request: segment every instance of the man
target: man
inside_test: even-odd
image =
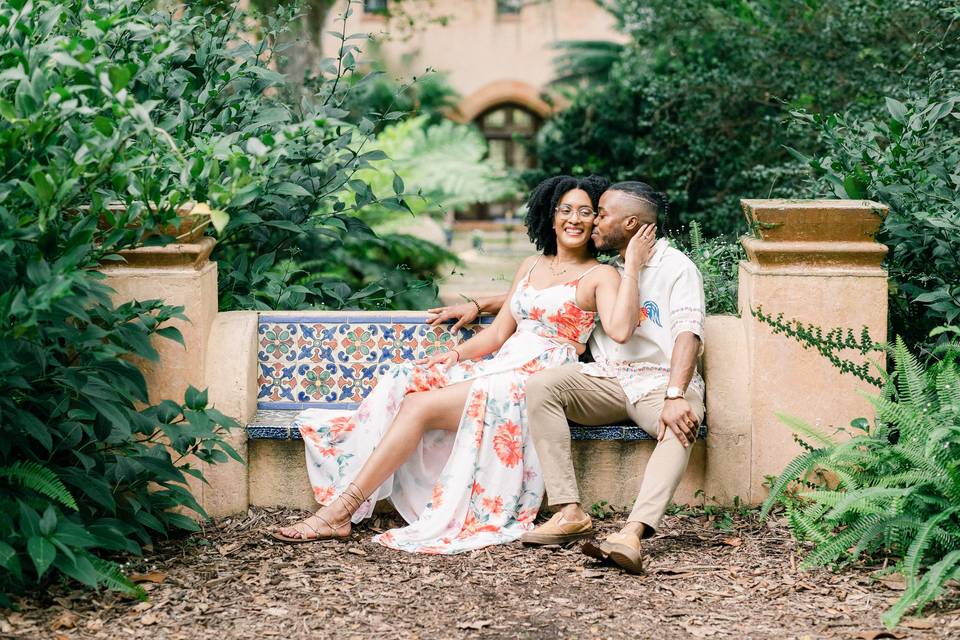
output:
[[[531,433],[542,465],[549,503],[560,508],[549,521],[522,536],[524,544],[561,544],[593,534],[592,520],[581,506],[572,461],[568,420],[590,427],[631,420],[658,440],[645,470],[640,491],[625,527],[599,544],[586,543],[583,552],[598,559],[610,560],[627,571],[638,574],[642,569],[640,540],[654,534],[684,472],[704,411],[704,384],[695,367],[702,349],[704,306],[702,277],[693,263],[661,237],[646,265],[633,274],[624,272],[624,253],[631,238],[646,224],[657,224],[664,213],[665,198],[643,182],[614,183],[601,197],[592,237],[599,250],[620,252],[610,263],[619,269],[623,278],[636,279],[640,301],[639,324],[624,344],[615,342],[598,326],[588,343],[595,362],[574,364],[534,374],[527,382],[527,407]],[[475,318],[480,311],[496,312],[504,302],[504,295],[452,307],[430,310],[434,324],[457,317],[456,329]]]

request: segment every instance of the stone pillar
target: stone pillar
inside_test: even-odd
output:
[[[194,242],[154,247],[144,247],[119,253],[126,262],[101,266],[101,271],[107,275],[107,284],[115,290],[114,300],[117,304],[132,300],[162,299],[166,304],[182,306],[188,321],[174,320],[170,324],[178,328],[184,336],[185,347],[172,340],[155,337],[154,344],[160,356],[156,361],[137,362],[146,378],[151,404],[167,398],[182,401],[187,387],[191,385],[199,389],[205,388],[205,359],[211,328],[218,311],[217,265],[208,259],[216,243],[212,237],[201,237]]]
[[[183,402],[185,390],[191,385],[201,390],[211,387],[213,363],[208,362],[208,353],[220,354],[230,352],[219,364],[234,363],[239,377],[245,381],[251,374],[256,361],[253,345],[253,365],[249,365],[241,356],[250,357],[250,346],[241,342],[245,337],[250,343],[255,340],[255,312],[251,334],[249,317],[218,319],[217,265],[208,259],[216,243],[212,237],[196,237],[187,242],[155,247],[145,247],[121,252],[124,262],[101,266],[101,271],[107,275],[107,284],[115,290],[114,301],[118,304],[132,300],[162,299],[166,304],[182,306],[187,320],[175,320],[170,323],[181,331],[185,345],[156,336],[153,343],[160,357],[155,361],[136,361],[146,379],[150,403],[167,399]],[[192,462],[207,476],[208,485],[188,476],[190,489],[210,516],[221,516],[247,509],[247,467],[234,461],[211,466],[196,460]],[[250,417],[249,402],[239,402],[229,384],[210,389],[209,403],[240,422],[240,427],[227,436],[227,441],[246,459],[245,421]],[[232,348],[223,347],[230,337],[223,335],[226,328],[235,326],[241,319],[247,332],[238,334]],[[214,332],[215,322],[225,325],[223,330]]]
[[[742,200],[742,205],[754,234],[741,240],[749,259],[741,263],[739,275],[739,306],[746,333],[748,419],[751,426],[751,451],[749,496],[741,496],[756,504],[766,498],[765,476],[778,475],[800,450],[792,438],[792,432],[776,418],[775,412],[793,415],[819,427],[846,426],[856,417],[872,417],[872,407],[857,391],[876,392],[870,385],[838,370],[812,349],[806,350],[789,337],[773,334],[770,327],[758,321],[750,311],[762,307],[765,314],[784,314],[784,320],[794,319],[828,329],[836,327],[852,328],[857,336],[865,325],[876,342],[885,342],[887,322],[887,273],[881,265],[888,248],[874,240],[888,207],[874,202],[846,200]],[[855,352],[843,352],[840,356],[861,363],[865,358]],[[866,357],[883,365],[883,355],[875,353]]]

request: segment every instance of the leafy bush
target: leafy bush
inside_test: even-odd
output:
[[[765,516],[776,502],[783,503],[792,530],[798,539],[812,542],[814,547],[803,563],[808,567],[849,563],[861,557],[893,556],[907,580],[907,587],[900,599],[883,616],[884,623],[893,628],[911,608],[918,613],[941,594],[947,582],[960,577],[960,360],[960,343],[943,350],[944,357],[925,369],[910,352],[901,338],[892,350],[894,368],[881,395],[869,398],[878,413],[872,426],[863,418],[852,421],[850,430],[838,429],[845,437],[839,438],[789,416],[778,416],[808,443],[797,439],[807,451],[790,463],[775,482],[762,511]],[[830,481],[817,483],[809,481],[817,475]],[[791,487],[798,489],[795,495],[787,491]]]
[[[912,345],[924,343],[933,327],[956,322],[960,315],[960,211],[960,104],[960,85],[955,74],[934,79],[928,92],[932,97],[920,97],[903,102],[887,97],[884,112],[863,116],[851,113],[827,116],[797,112],[794,116],[818,133],[826,152],[811,158],[796,152],[796,156],[812,167],[816,182],[814,188],[825,195],[857,199],[871,198],[891,206],[877,239],[891,247],[886,263],[891,278],[890,297],[891,329]]]
[[[202,478],[196,461],[215,463],[237,455],[220,436],[233,422],[207,406],[206,393],[189,388],[182,402],[150,399],[136,361],[157,358],[151,338],[183,339],[167,321],[182,317],[181,309],[150,300],[114,305],[97,267],[125,248],[171,240],[165,232],[176,217],[180,156],[169,135],[151,120],[152,101],[140,81],[160,73],[160,62],[172,55],[170,42],[149,40],[155,25],[135,14],[133,3],[59,3],[12,0],[0,7],[0,326],[0,548],[0,605],[10,605],[8,595],[62,573],[90,586],[103,585],[143,597],[143,591],[125,578],[110,554],[142,552],[143,546],[178,529],[197,529],[195,522],[176,506],[205,514],[186,488],[188,476]],[[187,116],[170,128],[191,126]]]
[[[629,39],[605,80],[583,88],[570,105],[542,128],[536,144],[542,170],[528,175],[531,182],[553,173],[602,174],[615,179],[644,179],[667,191],[677,206],[668,223],[672,231],[696,218],[707,235],[736,233],[744,228],[738,200],[744,197],[806,197],[804,167],[790,157],[783,145],[804,148],[815,143],[812,131],[784,126],[790,108],[826,114],[845,108],[861,111],[883,102],[882,96],[912,87],[923,88],[930,73],[953,63],[960,55],[954,0],[883,1],[867,0],[762,0],[754,2],[722,0],[604,0]],[[582,51],[583,67],[603,61],[596,46]],[[563,75],[580,68],[569,59],[577,51],[568,49],[561,61]]]
[[[345,65],[326,72],[313,99],[297,105],[284,104],[285,78],[271,68],[274,43],[294,14],[283,11],[261,22],[263,41],[241,39],[242,16],[189,3],[178,19],[133,0],[87,0],[71,3],[13,0],[0,4],[0,383],[0,552],[0,605],[10,605],[9,595],[64,574],[90,586],[100,584],[143,596],[111,559],[117,554],[138,553],[155,538],[197,526],[184,510],[205,514],[186,488],[187,477],[202,478],[196,461],[215,463],[237,455],[221,437],[232,421],[207,406],[206,393],[190,388],[182,400],[150,398],[137,363],[157,357],[151,340],[183,338],[167,321],[181,317],[181,309],[150,300],[115,305],[98,269],[125,249],[171,242],[180,223],[179,213],[190,201],[210,203],[209,221],[222,232],[217,250],[225,306],[274,304],[390,305],[410,292],[427,290],[411,276],[432,270],[446,257],[408,238],[377,238],[359,218],[371,204],[409,210],[400,187],[379,195],[353,174],[384,158],[383,151],[364,149],[376,124],[368,119],[352,121],[342,107]],[[383,273],[383,285],[362,284],[369,262],[402,259],[414,266]],[[283,289],[307,250],[317,272],[334,275]],[[356,49],[344,36],[341,63]],[[346,234],[365,229],[370,243]]]
[[[707,314],[727,314],[734,315],[738,313],[738,291],[739,263],[745,256],[745,252],[738,239],[731,240],[724,237],[704,238],[698,221],[692,221],[690,225],[688,237],[684,243],[683,250],[696,265],[703,278],[706,309]]]

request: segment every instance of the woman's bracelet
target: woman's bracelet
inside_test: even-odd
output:
[[[476,299],[471,299],[470,302],[474,304],[476,306],[478,315],[482,314],[482,310],[479,304]]]
[[[461,354],[456,348],[452,348],[451,351],[457,354],[457,362],[460,362],[461,358]]]
[[[639,281],[636,275],[629,273],[625,273],[621,276],[624,278],[631,278],[635,280],[635,281]]]

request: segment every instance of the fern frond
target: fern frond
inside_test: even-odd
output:
[[[16,461],[12,465],[0,468],[0,478],[4,478],[59,502],[65,506],[74,510],[79,510],[75,500],[61,480],[54,472],[34,461]]]
[[[908,610],[915,607],[919,613],[924,606],[939,596],[948,581],[960,575],[960,549],[949,553],[930,568],[916,584],[906,589],[898,602],[893,605],[881,618],[884,624],[891,629],[896,626]]]
[[[889,503],[896,498],[902,498],[910,492],[912,488],[899,488],[869,487],[855,491],[842,492],[843,497],[825,517],[834,520],[838,520],[846,516],[851,512],[866,514],[878,513],[887,509]]]
[[[796,433],[806,437],[826,447],[832,447],[838,444],[835,440],[815,427],[800,419],[786,414],[779,413],[775,413],[776,417]]]
[[[693,252],[698,252],[702,249],[703,243],[703,239],[701,227],[699,221],[693,220],[689,226],[689,233],[690,245]]]
[[[882,539],[882,545],[887,548],[898,546],[903,548],[903,540],[909,540],[913,533],[922,527],[923,522],[915,518],[904,515],[898,515],[892,517],[878,518],[862,535],[860,540],[854,550],[854,555],[868,551],[871,543],[878,538]]]
[[[897,374],[897,388],[900,402],[906,402],[915,407],[923,408],[931,399],[930,387],[928,386],[924,369],[917,358],[910,351],[902,338],[898,335],[893,350],[893,357]]]
[[[816,545],[811,553],[804,559],[802,566],[807,569],[831,564],[837,562],[862,536],[868,530],[870,522],[863,520],[856,524],[840,531],[820,544]]]
[[[933,534],[940,528],[940,524],[960,511],[960,507],[954,507],[938,514],[928,520],[918,532],[916,537],[910,546],[904,560],[904,572],[908,579],[913,580],[919,574],[923,560],[930,547],[936,540]]]
[[[760,515],[761,520],[766,518],[770,510],[781,498],[785,490],[791,483],[803,478],[821,461],[826,458],[827,452],[821,449],[816,449],[800,456],[791,461],[776,480],[771,488],[769,495],[763,504]]]
[[[98,582],[103,584],[110,589],[121,592],[142,601],[147,600],[147,592],[140,586],[131,581],[123,572],[120,566],[113,562],[91,555],[89,559],[97,574]]]
[[[808,513],[805,509],[801,509],[794,503],[792,502],[787,505],[786,517],[789,525],[795,536],[800,540],[809,540],[817,544],[822,544],[828,540],[831,532],[829,528],[824,526],[818,515]]]

